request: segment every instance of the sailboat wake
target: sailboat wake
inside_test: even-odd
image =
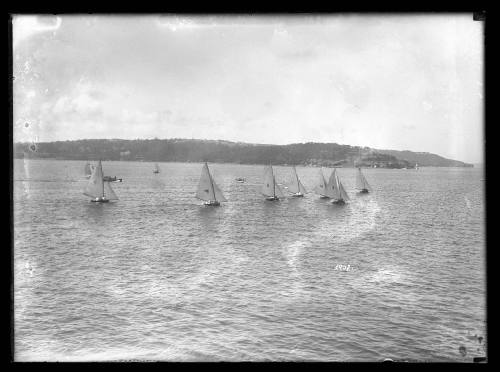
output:
[[[309,239],[299,239],[292,242],[287,242],[283,248],[283,255],[288,265],[291,269],[290,276],[298,280],[297,285],[300,285],[300,265],[301,257],[309,247],[322,246],[327,241],[329,245],[337,246],[346,243],[363,235],[374,229],[376,222],[376,218],[380,210],[377,202],[372,200],[364,201],[356,203],[352,203],[351,207],[352,209],[346,222],[333,223],[329,220],[324,222],[319,223],[316,229],[312,231]]]
[[[297,268],[297,261],[299,260],[300,256],[303,252],[304,248],[310,244],[310,242],[306,240],[298,240],[286,246],[285,251],[284,249],[284,254],[287,260],[288,265],[294,269],[296,270]]]

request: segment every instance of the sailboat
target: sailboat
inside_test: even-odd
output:
[[[303,197],[304,195],[307,191],[306,190],[300,181],[298,177],[297,172],[295,166],[293,166],[294,174],[295,176],[291,186],[288,187],[288,191],[290,191],[294,197]]]
[[[159,173],[160,171],[159,167],[157,163],[155,163],[155,166],[153,172],[155,174]]]
[[[367,193],[372,190],[368,183],[361,171],[361,168],[358,168],[358,171],[356,181],[356,188],[362,191],[359,192],[362,193]]]
[[[274,201],[279,200],[280,197],[285,197],[280,187],[276,183],[275,177],[273,171],[271,164],[265,168],[264,173],[264,180],[263,185],[261,191],[264,196],[266,196],[266,200]]]
[[[338,204],[345,204],[346,201],[350,200],[336,172],[335,168],[330,178],[327,188],[329,192],[328,196],[333,199],[331,203]]]
[[[92,171],[94,167],[88,162],[85,165],[84,170],[85,178],[87,178],[87,179],[91,177]]]
[[[415,166],[415,170],[418,170],[419,168],[418,163],[416,163]]]
[[[322,169],[320,167],[319,172],[319,177],[320,175],[319,183],[314,189],[315,193],[321,196],[319,197],[321,198],[331,198],[326,194],[327,192],[327,183],[324,176]]]
[[[221,201],[224,202],[228,200],[226,199],[217,185],[214,181],[210,173],[207,163],[205,162],[204,166],[203,166],[198,187],[196,194],[196,198],[200,199],[205,201],[204,205],[213,206],[219,206]]]
[[[118,200],[118,198],[112,189],[109,182],[104,181],[104,179],[101,160],[99,160],[97,166],[93,170],[88,183],[84,190],[83,194],[92,198],[90,202],[101,202],[103,203],[108,202],[111,200]]]
[[[338,177],[335,168],[330,176],[329,180],[325,188],[324,195],[327,198],[332,198],[332,203],[339,204],[344,204],[349,198],[342,185]]]

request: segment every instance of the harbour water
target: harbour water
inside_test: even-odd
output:
[[[211,173],[228,201],[217,208],[204,206],[194,196],[201,171],[201,163],[159,163],[161,173],[153,175],[154,163],[103,161],[104,175],[122,177],[124,182],[111,184],[120,201],[103,204],[92,203],[81,193],[87,181],[83,175],[85,161],[39,160],[14,160],[14,286],[15,360],[25,361],[161,360],[166,361],[380,361],[386,358],[428,361],[472,361],[472,357],[485,355],[486,330],[485,209],[483,170],[476,168],[421,168],[417,170],[367,169],[363,171],[374,192],[362,195],[354,193],[356,169],[337,169],[351,202],[343,206],[334,205],[310,192],[303,198],[292,198],[268,203],[260,193],[263,165],[209,164]],[[318,179],[318,167],[297,167],[298,174],[307,191],[312,191]],[[290,167],[274,166],[278,183],[291,181],[292,171]],[[238,176],[247,179],[243,184],[235,181]],[[349,270],[339,270],[338,265],[349,265]],[[461,346],[466,347],[466,354],[458,352]],[[480,344],[474,335],[485,337]]]

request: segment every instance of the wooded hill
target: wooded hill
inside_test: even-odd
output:
[[[331,143],[303,143],[284,145],[251,144],[218,140],[178,139],[141,139],[133,140],[111,139],[88,139],[84,140],[62,141],[39,143],[14,143],[14,158],[49,158],[73,160],[114,160],[131,161],[200,162],[204,161],[222,163],[304,165],[327,166],[372,166],[392,168],[414,167],[416,161],[421,166],[469,166],[468,164],[443,158],[437,155],[429,154],[424,158],[418,153],[407,151],[377,150],[366,147],[361,147]]]

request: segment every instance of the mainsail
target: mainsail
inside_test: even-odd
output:
[[[197,198],[206,201],[227,201],[223,195],[220,189],[213,180],[210,174],[209,169],[206,162],[203,167],[196,195]]]
[[[261,190],[262,194],[268,197],[285,197],[280,187],[276,184],[275,177],[273,173],[273,170],[271,165],[265,167],[263,181],[262,189]]]
[[[269,164],[269,166],[266,166],[264,172],[262,189],[261,190],[262,194],[268,197],[274,197],[275,195],[275,182],[272,168]]]
[[[227,200],[222,193],[222,192],[218,186],[212,178],[212,182],[214,187],[214,193],[217,201],[226,202]]]
[[[275,196],[282,198],[285,196],[280,187],[276,182],[275,179],[274,174],[273,176],[275,188]]]
[[[101,161],[99,159],[98,165],[94,168],[88,183],[84,191],[84,195],[94,198],[100,198],[104,197],[104,187],[102,167]]]
[[[111,187],[110,182],[104,182],[104,194],[107,200],[118,200],[118,198]]]
[[[335,175],[336,179],[337,189],[335,199],[339,200],[343,200],[346,201],[350,200],[339,178],[338,179],[338,175]]]
[[[321,195],[326,196],[327,183],[324,177],[324,175],[321,169],[321,167],[319,170],[319,174],[320,178],[319,179],[319,183],[314,189],[315,193]]]
[[[159,164],[155,163],[154,172],[159,173],[160,170],[158,165]]]
[[[360,168],[358,168],[358,171],[356,181],[356,188],[359,189],[363,190],[364,189],[371,190],[371,188],[366,180],[366,179],[362,173]]]
[[[332,198],[338,198],[339,193],[338,192],[337,178],[336,173],[336,169],[334,169],[330,177],[326,187],[326,191],[324,195],[329,197]]]
[[[293,181],[289,188],[289,192],[290,191],[293,193],[299,193],[305,194],[306,192],[305,188],[304,187],[300,181],[297,174],[296,169],[297,168],[293,167],[294,172],[294,176],[295,176]]]

